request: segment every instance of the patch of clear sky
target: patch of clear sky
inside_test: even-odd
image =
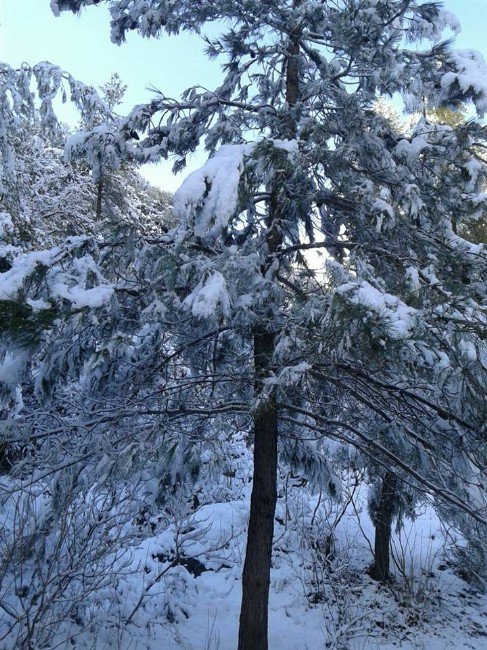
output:
[[[143,39],[137,34],[129,34],[127,42],[119,47],[111,43],[108,11],[106,6],[90,7],[77,16],[64,12],[58,19],[51,13],[49,0],[0,0],[0,60],[16,67],[23,62],[31,64],[46,60],[58,65],[86,83],[98,86],[108,80],[112,72],[118,72],[128,87],[120,112],[128,111],[134,105],[150,99],[149,87],[157,88],[169,96],[178,97],[187,86],[200,85],[211,89],[217,85],[221,77],[218,61],[209,61],[203,54],[204,44],[196,35],[188,34],[158,39]],[[456,14],[462,24],[462,31],[456,39],[455,47],[477,49],[487,57],[487,0],[445,0],[446,8]],[[178,187],[188,170],[175,177],[171,174],[169,164],[147,166],[143,174],[152,182],[170,191]],[[188,169],[201,164],[203,156],[196,154]]]

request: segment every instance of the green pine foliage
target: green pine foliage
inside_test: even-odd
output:
[[[486,289],[487,257],[484,246],[463,235],[485,207],[484,164],[477,151],[485,147],[486,129],[479,120],[444,122],[445,116],[470,102],[481,116],[487,106],[487,87],[479,80],[486,67],[479,54],[455,50],[442,34],[457,25],[439,3],[397,0],[277,1],[262,2],[113,0],[110,4],[113,39],[120,44],[132,30],[147,38],[188,31],[198,36],[213,22],[222,27],[219,36],[205,36],[208,56],[222,60],[223,82],[213,90],[191,87],[176,101],[161,92],[123,118],[112,112],[123,88],[115,78],[104,88],[105,100],[48,64],[37,70],[42,111],[37,118],[26,82],[31,72],[6,69],[9,83],[21,88],[14,110],[3,92],[0,150],[5,162],[4,186],[15,187],[4,207],[6,240],[0,282],[5,341],[10,345],[20,329],[37,328],[28,356],[17,339],[18,367],[5,373],[5,445],[21,450],[9,471],[9,481],[21,481],[30,473],[46,504],[45,536],[52,542],[59,532],[55,521],[68,521],[84,540],[90,523],[71,508],[88,501],[99,540],[114,534],[106,518],[114,518],[125,536],[116,547],[122,549],[169,528],[169,521],[188,516],[201,496],[207,500],[229,498],[215,476],[233,476],[241,468],[243,442],[269,407],[277,414],[281,465],[303,478],[309,490],[340,498],[340,474],[360,464],[374,488],[387,471],[404,486],[394,509],[396,516],[411,514],[416,500],[432,499],[441,515],[471,539],[486,526]],[[141,183],[135,165],[171,157],[177,171],[201,143],[209,153],[207,164],[189,176],[175,196],[173,213],[167,218],[167,197]],[[61,161],[58,149],[46,147],[45,128],[55,131],[51,89],[61,92],[63,80],[82,109],[81,132],[69,138]],[[376,108],[379,97],[401,95],[410,122],[393,121]],[[38,150],[33,161],[22,155],[20,123],[38,120]],[[99,3],[80,0],[52,1],[54,13]],[[272,342],[260,359],[254,360],[256,333]],[[473,565],[484,555],[484,538],[477,534]],[[3,346],[3,366],[12,360]],[[32,243],[51,247],[41,253]]]

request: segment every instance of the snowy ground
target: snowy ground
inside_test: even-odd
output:
[[[427,507],[393,539],[396,581],[388,588],[369,579],[366,571],[371,559],[372,526],[358,493],[354,508],[350,505],[336,526],[332,562],[326,562],[326,528],[340,516],[339,506],[320,507],[315,514],[315,527],[323,534],[311,536],[308,521],[313,509],[305,494],[296,490],[286,509],[281,501],[277,517],[270,603],[269,650],[315,650],[329,648],[357,650],[423,648],[428,650],[465,648],[482,649],[487,647],[487,600],[455,575],[444,561],[445,533],[433,511]],[[196,557],[208,569],[195,578],[182,566],[173,567],[146,593],[150,594],[114,644],[113,631],[99,634],[96,647],[165,650],[233,650],[236,646],[240,597],[240,578],[245,539],[246,494],[240,500],[203,506],[192,521],[189,534],[183,531],[180,538],[184,554]],[[145,570],[137,572],[139,583],[131,576],[121,602],[126,617],[155,573],[165,566],[163,561],[174,543],[169,532],[165,539],[149,540],[139,548],[134,559],[134,568],[144,561]]]

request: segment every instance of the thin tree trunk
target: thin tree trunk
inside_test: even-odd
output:
[[[374,562],[370,570],[370,574],[372,578],[381,582],[386,583],[390,578],[390,549],[391,531],[397,488],[397,478],[395,474],[387,472],[383,479],[379,505],[375,522]]]
[[[269,378],[275,347],[275,333],[262,327],[255,329],[253,337],[254,351],[255,395],[261,397],[253,419],[254,446],[253,463],[253,480],[246,551],[242,580],[242,601],[240,615],[238,650],[268,650],[268,610],[275,509],[277,497],[277,463],[278,411],[273,394],[262,397],[264,379]],[[281,185],[276,174],[269,204],[268,230],[266,239],[269,253],[275,253],[282,242],[282,235],[278,223]],[[269,265],[268,260],[262,269],[263,275],[268,271]]]
[[[98,222],[101,218],[102,210],[102,202],[104,185],[103,181],[103,177],[100,177],[97,184],[97,190],[96,213],[96,219]]]
[[[277,463],[278,411],[272,394],[260,403],[254,416],[253,428],[254,438],[254,469],[246,552],[242,581],[242,602],[240,616],[238,650],[268,650],[268,609],[275,511],[277,496]],[[274,255],[282,243],[282,234],[280,222],[282,216],[285,179],[282,171],[274,177],[267,223],[268,228],[266,240],[269,256],[262,270],[264,276],[269,269]],[[262,328],[254,330],[254,367],[256,379],[256,394],[262,393],[262,383],[270,374],[270,367],[275,349],[275,333]],[[286,79],[286,102],[292,107],[298,99],[298,67],[299,37],[291,35],[287,52]],[[278,134],[282,137],[293,137],[293,128],[289,123],[286,134]],[[295,5],[299,4],[300,0],[296,0]]]
[[[286,69],[286,100],[289,106],[293,106],[297,103],[299,87],[299,72],[298,59],[300,50],[299,43],[299,37],[291,34],[287,50],[287,57],[288,57]]]
[[[242,583],[242,602],[240,615],[239,650],[266,650],[268,646],[268,608],[274,519],[277,495],[277,455],[278,413],[273,397],[259,406],[254,417],[254,470],[246,553]],[[254,354],[257,377],[263,378],[268,374],[269,362],[275,347],[275,339],[273,333],[261,332],[254,335]]]

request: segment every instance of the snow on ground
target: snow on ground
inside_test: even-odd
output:
[[[373,527],[366,513],[365,494],[358,490],[354,504],[349,505],[336,527],[331,559],[327,560],[327,534],[340,513],[340,506],[326,503],[316,510],[313,530],[309,524],[315,504],[301,488],[294,488],[286,505],[280,502],[277,513],[270,603],[269,650],[315,650],[329,648],[345,650],[390,650],[394,648],[436,650],[467,648],[477,650],[487,648],[487,599],[456,576],[445,561],[443,553],[447,536],[431,507],[423,506],[414,522],[409,521],[394,535],[393,548],[395,581],[388,587],[379,585],[367,575],[373,537]],[[167,576],[174,572],[173,583],[161,581],[151,593],[151,606],[142,609],[126,629],[117,646],[103,643],[100,636],[96,648],[115,647],[143,650],[234,650],[236,646],[241,590],[240,579],[244,553],[248,494],[247,489],[240,500],[205,505],[192,517],[189,537],[181,543],[185,554],[194,556],[208,568],[195,578],[182,566],[169,569]],[[170,532],[164,538],[141,544],[139,557],[152,557],[156,548],[164,555],[173,543]],[[131,581],[132,603],[137,601],[141,586]],[[156,558],[145,572],[148,576],[158,562]],[[171,615],[159,605],[171,603]]]

